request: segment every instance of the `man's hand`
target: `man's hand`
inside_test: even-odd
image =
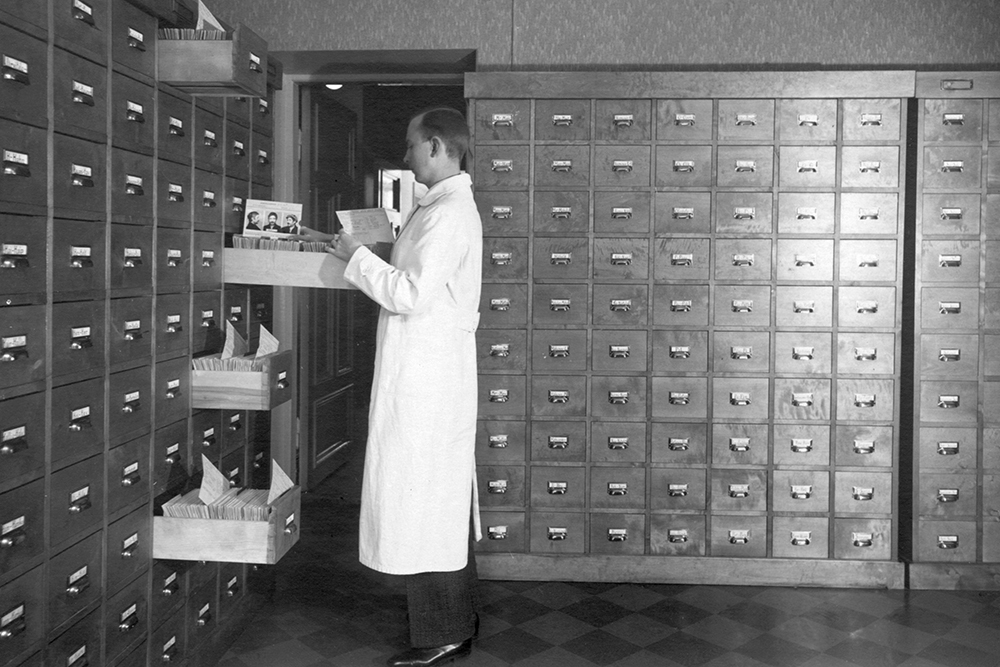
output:
[[[342,232],[333,236],[332,240],[326,249],[326,252],[332,254],[336,257],[345,261],[349,261],[355,252],[363,245],[345,232]]]
[[[303,237],[307,241],[311,241],[329,243],[333,240],[334,235],[323,233],[300,224],[299,227],[299,235]]]

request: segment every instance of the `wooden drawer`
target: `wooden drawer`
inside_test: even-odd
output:
[[[980,257],[981,247],[979,241],[969,240],[949,240],[923,240],[920,253],[920,275],[923,283],[962,283],[974,285],[978,283],[980,274]]]
[[[654,285],[653,290],[653,323],[657,326],[686,326],[690,327],[707,326],[709,321],[709,285],[691,285],[671,284],[669,285]]]
[[[709,277],[709,271],[711,259],[710,252],[710,240],[705,238],[661,238],[656,241],[654,252],[654,273],[656,281],[693,280],[707,281]]]
[[[223,324],[221,306],[221,292],[217,290],[193,292],[192,296],[192,306],[193,312],[191,326],[193,331],[192,338],[192,353],[197,356],[221,352],[223,344]]]
[[[536,238],[534,244],[534,259],[532,273],[533,279],[570,280],[585,280],[589,275],[589,240],[585,237],[568,237],[554,238]],[[489,274],[488,267],[484,273]],[[484,267],[490,266],[484,263]]]
[[[146,13],[139,8],[123,0],[110,0],[113,19],[110,35],[112,59],[116,65],[123,66],[149,78],[156,76],[157,19]]]
[[[839,324],[841,328],[878,329],[895,329],[898,325],[898,320],[896,304],[897,295],[895,287],[853,286],[841,286],[838,291]]]
[[[632,419],[644,419],[647,413],[646,401],[646,376],[593,376],[591,380],[592,391],[591,402],[591,413],[595,418],[623,420]]]
[[[668,330],[653,330],[652,365],[654,373],[708,372],[708,331]]]
[[[774,138],[775,100],[757,99],[735,99],[733,100],[719,100],[717,109],[718,115],[718,136],[720,141],[736,140],[741,141],[768,141]]]
[[[102,444],[104,440],[104,378],[96,378],[88,381],[56,387],[52,393],[52,456],[53,464],[68,463],[101,451]],[[41,411],[37,419],[42,420]]]
[[[56,45],[81,54],[100,63],[107,63],[106,53],[109,36],[110,10],[108,0],[79,0],[81,1],[63,4],[61,10],[53,12]]]
[[[570,554],[582,554],[585,550],[586,536],[585,521],[586,515],[581,512],[572,513],[566,512],[530,512],[529,517],[530,523],[529,546],[531,553]]]
[[[590,321],[589,308],[588,286],[584,284],[546,284],[535,286],[533,292],[533,323],[537,325],[583,325]]]
[[[147,365],[136,368],[111,374],[109,380],[109,427],[108,438],[111,443],[120,443],[148,430],[150,413],[153,409],[153,400],[149,394],[151,370]]]
[[[221,229],[223,218],[223,178],[221,174],[196,168],[194,172],[193,208],[194,212],[193,216],[195,228],[216,231]]]
[[[528,267],[527,239],[515,238],[492,238],[488,237],[483,239],[483,280],[494,281],[512,280],[523,281],[527,279]]]
[[[192,412],[192,435],[191,462],[192,470],[201,470],[202,455],[207,456],[214,465],[218,466],[221,458],[222,440],[222,433],[221,416],[218,410],[205,409]]]
[[[526,369],[527,351],[526,332],[515,330],[489,330],[479,329],[476,334],[477,340],[477,354],[479,367],[483,372],[504,371],[524,373]]]
[[[189,446],[188,421],[185,419],[155,430],[153,438],[153,493],[155,497],[162,493],[182,486],[188,480],[188,452]]]
[[[926,329],[978,329],[980,291],[976,287],[926,287],[921,290],[920,301],[920,315],[922,327]]]
[[[837,516],[855,514],[878,515],[887,515],[891,514],[894,486],[891,472],[850,472],[837,470],[834,474],[834,510]]]
[[[681,234],[706,234],[710,232],[712,227],[711,192],[655,192],[655,231],[656,235]]]
[[[706,552],[707,538],[705,516],[701,515],[653,514],[650,518],[650,555],[673,556],[704,556]]]
[[[711,555],[716,556],[736,558],[760,558],[765,557],[769,540],[766,528],[766,517],[761,516],[729,515],[713,514],[711,518]]]
[[[980,365],[980,357],[979,336],[975,334],[922,334],[919,343],[920,373],[922,378],[936,378],[960,380],[977,376]],[[987,369],[987,375],[991,374]]]
[[[824,513],[829,511],[831,491],[829,472],[816,470],[774,470],[773,475],[773,500],[772,509],[777,512],[810,513],[808,512]]]
[[[222,254],[223,240],[221,235],[217,232],[195,231],[193,235],[193,247],[192,260],[193,270],[192,283],[196,289],[211,289],[220,288],[222,283]]]
[[[140,576],[126,586],[119,592],[107,600],[104,607],[104,623],[105,653],[109,660],[113,660],[125,653],[128,648],[147,635],[148,581],[147,576]]]
[[[775,517],[773,521],[771,547],[772,556],[776,558],[806,558],[825,559],[829,557],[830,546],[829,541],[829,519],[824,517]]]
[[[593,512],[589,514],[590,524],[590,546],[589,553],[609,555],[641,555],[645,552],[646,522],[644,514],[603,513]]]
[[[707,507],[707,496],[706,473],[705,469],[687,468],[653,468],[650,472],[650,510],[693,511],[703,512]]]
[[[536,375],[531,378],[531,414],[535,416],[558,417],[583,417],[587,415],[587,378],[583,376],[560,376]]]
[[[714,252],[715,260],[715,279],[719,281],[766,281],[771,279],[771,241],[762,239],[724,239],[716,239]]]
[[[220,567],[220,612],[223,618],[229,617],[238,607],[246,592],[246,565],[241,563],[223,563]]]
[[[574,462],[585,462],[587,455],[587,437],[585,421],[543,421],[539,420],[532,423],[531,429],[530,452],[531,461]]]
[[[645,331],[593,330],[592,343],[591,363],[594,371],[616,372],[646,372],[648,365],[648,360]]]
[[[590,461],[597,461],[621,463],[632,462],[640,464],[646,462],[646,422],[593,422],[590,443]]]
[[[228,176],[244,180],[250,180],[251,142],[251,137],[249,129],[228,119],[226,123],[226,139],[227,147],[225,153],[225,171]],[[255,179],[256,182],[261,182],[261,179]]]
[[[716,196],[716,202],[714,208],[715,231],[720,233],[741,235],[756,234],[769,234],[773,227],[773,218],[772,199],[769,193],[741,192],[719,192]]]
[[[834,522],[834,541],[833,546],[834,558],[841,560],[890,560],[893,556],[894,525],[890,519],[845,518],[835,517]]]
[[[838,373],[845,375],[892,375],[895,371],[895,334],[887,333],[845,332],[838,334],[837,343]]]
[[[110,303],[110,322],[108,336],[110,343],[110,362],[112,366],[149,357],[151,353],[152,333],[152,297],[139,297],[112,299]]]
[[[135,440],[110,450],[107,455],[108,505],[108,514],[113,514],[141,499],[147,498],[151,487],[149,468],[149,436],[143,436]]]
[[[102,219],[106,210],[105,191],[107,172],[104,144],[98,144],[67,136],[55,135],[54,142],[54,173],[53,190],[54,206],[58,209],[61,216],[79,219]],[[32,165],[32,174],[36,173]]]
[[[221,173],[223,166],[223,119],[220,111],[211,107],[200,99],[196,100],[194,111],[194,161],[197,168]]]
[[[599,326],[626,327],[642,327],[646,325],[648,318],[648,287],[644,285],[637,285],[619,284],[615,285],[595,284],[593,290],[592,316],[594,325]]]
[[[150,564],[151,534],[149,524],[149,506],[143,506],[109,525],[106,534],[107,587],[109,594],[114,593],[138,573],[148,569]]]
[[[848,141],[896,141],[900,139],[901,121],[901,100],[897,99],[847,99],[842,101],[842,126],[843,138]]]
[[[672,419],[704,419],[707,415],[707,380],[703,378],[673,377],[652,377],[652,414],[653,418]]]
[[[879,467],[890,467],[893,461],[894,441],[893,427],[889,426],[853,425],[849,427],[838,423],[837,428],[835,464],[840,466]]]
[[[165,356],[181,353],[189,349],[188,337],[189,323],[190,294],[186,293],[159,295],[156,302],[156,311],[154,321],[154,326],[156,330],[156,356]]]
[[[527,146],[491,145],[482,145],[477,147],[477,155],[474,160],[475,174],[477,189],[524,189],[529,185],[529,150]]]
[[[966,424],[975,423],[979,408],[979,386],[976,382],[941,380],[925,380],[920,383],[919,413],[921,422]]]
[[[900,165],[899,148],[894,146],[846,146],[841,149],[841,186],[852,188],[898,188]]]
[[[836,183],[836,166],[837,150],[835,146],[795,146],[781,145],[780,150],[780,167],[779,182],[782,189],[811,188],[833,189]]]
[[[157,242],[157,281],[156,288],[158,293],[186,291],[190,288],[191,263],[190,248],[191,232],[186,230],[161,227],[156,230]]]
[[[156,140],[154,129],[155,111],[155,90],[153,86],[116,72],[112,73],[112,102],[111,106],[112,136],[113,145],[132,151],[152,155]]]
[[[189,166],[192,158],[192,138],[194,134],[194,114],[192,98],[176,90],[161,86],[157,105],[158,123],[157,146],[159,155]]]
[[[45,306],[17,306],[4,308],[0,313],[0,358],[4,371],[0,387],[12,386],[43,379],[46,373],[45,354]]]
[[[590,183],[590,151],[588,146],[556,145],[543,145],[535,148],[534,157],[534,185],[538,187],[574,188],[585,187]]]
[[[100,600],[102,596],[103,533],[99,532],[93,534],[51,558],[48,571],[49,611],[48,627],[50,632],[64,625],[93,603]]]
[[[671,99],[657,100],[656,113],[657,128],[656,137],[657,141],[666,142],[710,141],[712,137],[712,129],[714,124],[713,104],[712,100]]]
[[[835,207],[835,195],[831,193],[798,193],[780,192],[778,201],[777,224],[779,234],[819,234],[827,236],[832,235],[836,226]]]
[[[845,282],[892,282],[897,278],[896,241],[866,239],[864,240],[844,240],[840,242],[840,281]]]
[[[830,427],[824,425],[793,424],[775,424],[772,451],[772,458],[776,466],[828,466],[832,460],[830,451],[831,439]]]
[[[949,193],[945,194],[924,194],[922,198],[921,230],[924,236],[945,235],[950,237],[963,236],[979,237],[981,221],[981,203],[979,194]]]
[[[833,280],[834,254],[834,241],[830,239],[779,239],[777,243],[776,276],[778,281],[829,281]]]
[[[105,286],[104,272],[106,263],[105,240],[105,225],[65,220],[60,220],[54,227],[54,241],[52,267],[52,284],[57,299],[66,293],[102,290]]]
[[[163,624],[170,625],[178,615],[175,611],[182,604],[188,593],[188,583],[186,575],[186,564],[180,561],[162,560],[157,560],[153,562],[151,570],[152,584],[151,606],[153,607],[153,626],[159,626]],[[167,632],[173,633],[183,626],[183,612],[180,612],[181,623]],[[170,640],[169,633],[164,641]]]
[[[726,466],[731,465],[742,466],[749,465],[762,466],[767,464],[768,457],[769,441],[766,424],[717,423],[712,425],[712,464]]]
[[[157,207],[158,221],[159,225],[189,229],[191,222],[191,209],[194,193],[192,185],[190,166],[161,159],[157,163],[157,182],[158,202]]]
[[[7,664],[41,640],[45,633],[45,627],[43,622],[45,601],[43,595],[43,567],[37,567],[0,587],[0,632],[4,633],[5,638],[0,650],[0,660]]]
[[[652,136],[651,109],[649,100],[628,99],[626,100],[600,99],[595,102],[594,120],[595,124],[595,137],[596,141],[619,142],[623,143],[648,141]]]
[[[767,510],[768,487],[766,470],[738,470],[714,469],[709,472],[711,495],[710,507],[714,512],[723,511],[763,511]]]
[[[836,380],[837,402],[837,421],[893,422],[895,414],[895,388],[893,379],[862,379],[840,378]]]
[[[770,410],[769,391],[769,380],[765,378],[756,378],[742,377],[738,378],[718,377],[714,380],[713,393],[713,418],[723,420],[756,420],[767,419]]]
[[[712,146],[688,146],[662,145],[656,147],[656,171],[655,186],[660,187],[686,187],[709,188],[713,183],[713,173]]]
[[[589,100],[542,100],[535,100],[534,124],[536,141],[571,142],[590,140],[591,113]],[[529,135],[525,131],[515,138],[527,140]],[[491,104],[491,100],[477,101],[477,107],[481,104]]]
[[[923,186],[930,190],[939,190],[974,191],[980,188],[982,168],[982,150],[979,145],[971,146],[935,146],[925,147],[923,153]]]
[[[977,512],[978,493],[979,489],[976,475],[955,473],[929,473],[921,472],[917,481],[917,510],[921,517],[952,519],[975,516]],[[984,509],[996,508],[995,488],[991,495],[989,480],[985,479],[983,487],[984,499]]]
[[[651,211],[650,194],[641,192],[605,192],[599,191],[595,193],[594,216],[594,230],[599,233],[624,233],[645,235],[649,230]]]
[[[0,494],[0,544],[3,548],[0,552],[0,574],[4,575],[29,562],[44,551],[44,511],[43,507],[44,499],[43,481],[38,480]]]
[[[832,367],[832,338],[830,334],[818,332],[794,332],[780,331],[775,334],[775,369],[778,373],[800,375],[830,374]]]
[[[152,266],[154,259],[152,251],[152,228],[147,226],[138,226],[118,224],[111,224],[111,254],[109,262],[111,270],[110,285],[112,289],[138,289],[149,290],[152,284]]]
[[[526,380],[524,376],[518,375],[479,375],[479,413],[480,417],[499,416],[524,417],[527,409]]]
[[[777,326],[781,328],[820,327],[826,328],[832,326],[833,320],[833,291],[831,287],[825,286],[803,286],[779,285],[775,291]]]
[[[250,185],[247,181],[226,176],[224,180],[225,190],[225,204],[223,212],[223,219],[224,231],[230,233],[241,233],[243,228],[243,218],[246,202],[249,197]]]
[[[706,462],[708,447],[707,428],[705,424],[682,423],[668,423],[654,422],[651,426],[651,461],[655,463],[682,464],[702,464]]]
[[[527,446],[526,421],[495,421],[479,420],[477,424],[476,447],[476,460],[483,463],[511,463],[518,462],[523,463],[526,459]]]
[[[975,562],[977,553],[977,530],[975,521],[953,521],[919,520],[915,545],[915,560],[919,562]]]
[[[530,136],[530,102],[526,100],[500,100],[486,99],[476,101],[473,131],[477,142],[506,141],[527,141]]]
[[[968,472],[977,469],[977,430],[973,428],[950,427],[919,427],[918,446],[918,464],[920,472],[935,471]],[[992,461],[984,456],[984,467],[989,468]]]
[[[190,403],[189,399],[192,395],[190,360],[186,357],[180,357],[171,360],[161,361],[156,364],[154,393],[155,409],[155,424],[168,424],[184,418],[188,413]]]
[[[775,417],[780,419],[799,420],[828,420],[830,416],[830,409],[832,401],[831,390],[831,381],[826,379],[795,379],[779,378],[774,381],[775,391]]]
[[[717,160],[718,171],[716,182],[719,187],[770,187],[773,183],[774,159],[774,148],[770,146],[725,146],[719,145]]]
[[[523,553],[526,549],[526,535],[525,516],[523,512],[504,512],[482,511],[481,516],[484,538],[476,544],[477,551],[495,553]]]
[[[45,42],[6,25],[0,24],[0,43],[4,44],[1,62],[3,76],[0,80],[0,114],[21,123],[44,126],[47,115],[46,96],[48,75],[47,70],[48,61]]]
[[[105,315],[104,303],[99,301],[71,302],[55,304],[52,310],[52,355],[54,375],[61,376],[87,370],[95,372],[104,367]]]
[[[651,181],[651,167],[650,150],[648,146],[597,146],[595,149],[594,182],[597,187],[648,187]]]
[[[475,196],[482,223],[484,236],[526,236],[530,220],[527,192],[477,191]]]
[[[51,481],[51,496],[48,526],[51,544],[59,545],[83,531],[100,523],[104,513],[103,495],[104,473],[104,456],[98,455],[71,466],[53,474]]]
[[[3,466],[0,472],[0,489],[8,487],[22,476],[40,472],[45,460],[45,393],[38,392],[0,400],[0,457],[3,461]]]
[[[543,508],[582,509],[585,503],[587,487],[586,482],[586,469],[582,466],[566,467],[533,466],[530,470],[530,507],[535,508]]]
[[[619,280],[644,281],[648,278],[649,256],[649,243],[647,239],[627,238],[597,238],[594,242],[593,278],[601,280]]]
[[[838,113],[836,100],[830,99],[778,99],[779,137],[782,141],[832,141],[836,139]]]
[[[477,469],[477,478],[479,486],[479,498],[483,506],[489,508],[505,507],[512,508],[524,508],[526,497],[526,474],[524,465],[479,465]]]
[[[481,319],[480,326],[485,327],[522,327],[527,324],[527,286],[522,284],[497,284],[487,283],[482,286],[480,306]]]
[[[567,371],[583,371],[588,369],[588,355],[587,330],[559,329],[555,330],[535,329],[532,335],[532,369],[536,372]]]
[[[717,285],[715,293],[714,314],[715,325],[731,326],[744,328],[769,325],[771,318],[771,287],[764,285]],[[783,289],[779,286],[778,290]]]

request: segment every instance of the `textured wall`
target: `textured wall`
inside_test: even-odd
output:
[[[644,69],[732,67],[1000,67],[1000,0],[419,0],[210,0],[210,5],[224,20],[243,21],[268,40],[271,50],[315,50],[476,49],[479,70],[550,70],[607,68]]]

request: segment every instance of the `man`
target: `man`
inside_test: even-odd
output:
[[[272,211],[267,214],[267,222],[264,227],[262,231],[279,231],[278,216],[276,212]]]
[[[462,115],[453,109],[433,109],[414,116],[408,127],[405,163],[414,173],[416,181],[430,188],[402,226],[388,264],[344,232],[334,237],[327,251],[348,262],[344,277],[381,305],[360,518],[360,561],[378,571],[406,577],[411,649],[389,659],[389,666],[428,666],[469,653],[478,618],[474,609],[477,579],[469,532],[480,538],[476,495],[474,450],[477,409],[477,377],[475,341],[481,285],[482,229],[469,178],[459,167],[469,145],[468,127]]]

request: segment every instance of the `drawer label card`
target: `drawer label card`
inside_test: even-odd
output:
[[[609,528],[607,532],[609,542],[610,541],[627,541],[627,529],[623,528]]]
[[[144,114],[144,109],[143,105],[138,103],[127,100],[126,106],[128,111],[141,115]]]
[[[569,440],[567,436],[562,436],[552,435],[548,437],[548,447],[551,449],[567,449]]]
[[[166,653],[176,644],[177,640],[176,635],[174,635],[168,640],[164,643],[163,648],[163,652]]]
[[[757,114],[753,113],[738,113],[736,119],[736,123],[738,126],[751,125],[757,125]]]
[[[124,257],[127,259],[137,259],[142,257],[142,248],[134,248],[126,247],[124,250]]]
[[[199,611],[197,616],[202,617],[204,616],[209,612],[210,608],[210,603],[206,603]]]
[[[508,480],[490,480],[488,484],[488,489],[489,493],[494,494],[504,494],[507,492]]]
[[[67,667],[71,667],[75,663],[85,656],[87,651],[87,646],[85,642],[80,648],[67,658]]]
[[[91,167],[84,165],[74,164],[71,165],[71,174],[76,176],[80,176],[88,178],[92,177],[93,171]]]
[[[627,495],[628,489],[628,484],[620,482],[609,482],[607,486],[609,495]]]
[[[508,434],[498,434],[489,436],[489,447],[494,448],[506,448],[508,445]]]
[[[169,183],[168,186],[168,192],[175,194],[183,194],[183,187],[181,184]]]
[[[0,619],[0,627],[5,627],[24,616],[25,612],[25,604],[20,604],[5,614]]]
[[[238,578],[239,577],[235,576],[227,582],[227,589],[232,589],[236,587],[238,580]]]
[[[506,539],[508,531],[508,526],[504,525],[498,526],[488,526],[488,538],[492,540],[501,540]]]
[[[28,75],[28,63],[25,62],[4,54],[3,57],[3,66],[7,68],[15,70]]]
[[[0,534],[5,535],[21,528],[26,525],[26,519],[25,515],[22,515],[8,522],[3,524]]]
[[[860,124],[864,126],[880,126],[882,123],[882,113],[863,113],[860,117]]]
[[[674,207],[672,210],[672,219],[693,219],[696,210],[692,207]]]
[[[938,535],[938,548],[945,549],[956,549],[959,545],[959,535]]]
[[[696,114],[690,113],[675,113],[674,124],[680,126],[693,126],[696,122]]]
[[[205,129],[204,134],[204,139],[207,141],[212,142],[216,141],[216,133],[213,131]]]
[[[126,331],[131,331],[141,329],[141,320],[129,320],[124,323],[124,327]]]
[[[28,256],[28,246],[24,244],[13,244],[3,243],[0,252],[2,255],[9,256]]]
[[[1,442],[7,442],[16,439],[25,437],[26,433],[26,425],[21,426],[6,430],[3,432]]]
[[[138,533],[134,533],[128,537],[123,541],[123,549],[126,549],[138,543],[139,539]]]
[[[203,197],[205,200],[214,201],[215,199],[215,193],[212,191],[207,190],[203,191]]]
[[[214,310],[205,310],[201,311],[201,316],[203,320],[205,319],[209,319],[214,318]]]
[[[70,494],[70,499],[71,503],[78,501],[88,496],[90,488],[89,485],[81,488],[75,491]]]
[[[69,576],[67,581],[69,586],[79,581],[83,578],[87,576],[88,572],[88,566],[84,565],[84,566],[74,572]]]
[[[75,339],[82,338],[86,338],[91,336],[91,327],[75,327],[71,328],[71,338]]]
[[[179,442],[171,445],[166,448],[166,453],[168,456],[179,452]]]
[[[140,391],[134,391],[125,394],[124,399],[124,403],[130,403],[139,401],[140,397]]]
[[[27,166],[29,163],[29,154],[17,152],[4,149],[3,154],[3,161],[5,162],[21,164]]]
[[[168,259],[182,259],[182,251],[179,249],[167,249],[167,255]]]
[[[139,463],[140,462],[136,461],[124,467],[122,471],[122,476],[124,477],[133,474],[139,470]]]
[[[610,436],[608,439],[608,448],[614,450],[622,450],[628,448],[629,440],[628,436]]]
[[[92,248],[89,246],[71,246],[71,256],[75,258],[86,257],[91,257],[92,253]]]
[[[799,207],[796,211],[796,218],[800,220],[806,220],[804,219],[815,220],[818,216],[818,207]]]
[[[668,541],[671,543],[682,543],[687,542],[689,538],[687,529],[668,529]]]
[[[18,335],[16,336],[4,337],[2,340],[2,349],[22,348],[27,346],[27,335]]]
[[[168,122],[170,127],[180,129],[182,130],[184,126],[183,120],[170,116]]]
[[[137,614],[137,605],[138,604],[134,603],[131,605],[120,614],[120,622],[124,622],[126,620],[131,616]]]
[[[959,220],[963,219],[963,209],[956,207],[941,207],[940,218],[943,220]]]
[[[84,418],[89,417],[91,413],[91,410],[89,406],[85,406],[85,407],[74,410],[71,411],[71,419],[75,421]]]
[[[133,39],[139,42],[144,42],[144,36],[142,32],[138,31],[131,27],[128,27],[128,36]]]
[[[801,126],[815,126],[819,124],[819,115],[812,113],[804,113],[798,115],[798,124]]]
[[[88,15],[92,15],[93,13],[91,6],[85,3],[80,0],[73,0],[73,7],[77,9],[82,11]]]
[[[492,217],[498,219],[505,219],[510,217],[512,213],[512,206],[492,206]]]
[[[166,318],[167,324],[179,324],[181,321],[181,314],[168,314]]]
[[[209,438],[215,435],[215,431],[214,427],[211,428],[205,429],[203,432],[203,437],[205,438]]]

